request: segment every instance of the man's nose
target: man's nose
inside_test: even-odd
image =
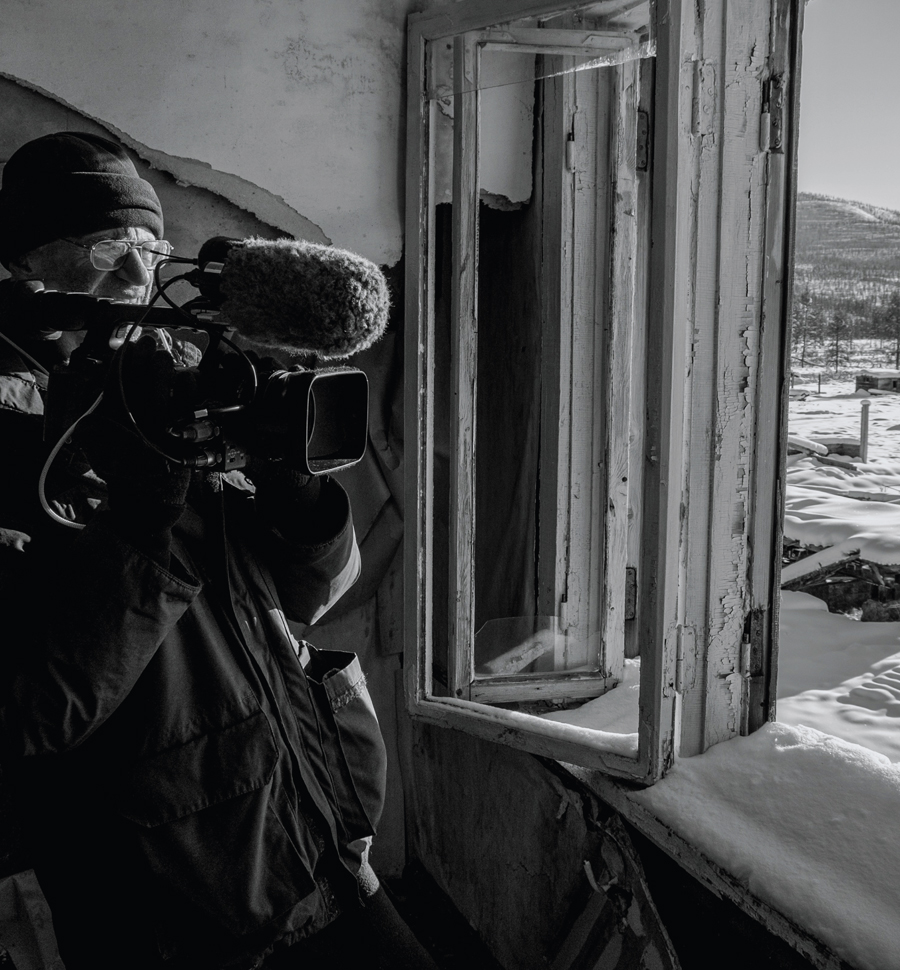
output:
[[[140,257],[137,249],[131,249],[128,254],[123,264],[119,269],[115,271],[118,277],[135,285],[142,286],[147,286],[151,279],[149,271]]]

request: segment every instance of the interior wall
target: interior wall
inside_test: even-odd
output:
[[[406,16],[417,5],[411,0],[184,0],[175,5],[163,0],[5,0],[3,11],[5,43],[0,48],[0,74],[43,92],[115,132],[153,164],[192,184],[213,189],[284,232],[353,249],[381,264],[394,264],[401,255],[404,53]]]
[[[217,192],[182,183],[167,172],[155,169],[139,157],[134,157],[135,163],[142,177],[152,182],[161,202],[164,211],[166,236],[173,243],[176,255],[195,255],[204,240],[218,234],[227,234],[241,238],[253,235],[274,238],[281,234],[276,227],[262,220]],[[0,77],[0,168],[18,147],[33,139],[49,133],[67,130],[87,131],[105,137],[115,137],[108,127],[69,107],[62,102],[11,79]],[[9,276],[0,266],[0,276]]]
[[[428,871],[507,970],[678,970],[679,963],[647,888],[640,861],[620,818],[596,799],[584,796],[533,756],[460,733],[415,722],[414,727],[415,799],[410,828],[414,856],[426,861]]]

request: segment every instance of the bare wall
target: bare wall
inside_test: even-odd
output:
[[[151,163],[192,184],[217,191],[279,230],[356,250],[380,264],[395,264],[402,251],[402,176],[405,25],[407,14],[418,5],[411,0],[185,0],[175,4],[168,0],[4,0],[0,74],[33,87],[112,129]]]

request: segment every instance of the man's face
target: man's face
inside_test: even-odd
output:
[[[104,239],[121,239],[138,242],[155,240],[154,233],[144,228],[114,228],[71,239],[89,248],[83,249],[64,240],[56,240],[34,249],[10,265],[10,271],[15,279],[41,280],[45,288],[67,292],[81,292],[125,302],[140,304],[147,301],[152,283],[152,276],[135,250],[130,251],[123,266],[113,271],[98,270],[92,267],[89,249],[92,244]]]

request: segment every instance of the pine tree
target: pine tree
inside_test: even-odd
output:
[[[794,356],[799,358],[799,366],[806,366],[809,347],[810,343],[818,343],[821,339],[821,315],[807,283],[800,293],[796,295],[793,302],[792,325],[792,340],[794,347]]]
[[[845,348],[851,337],[851,327],[846,313],[839,309],[833,312],[827,326],[828,350],[828,361],[836,371],[850,359]]]
[[[887,339],[894,343],[894,368],[900,370],[900,291],[894,290],[880,309],[881,329]]]

